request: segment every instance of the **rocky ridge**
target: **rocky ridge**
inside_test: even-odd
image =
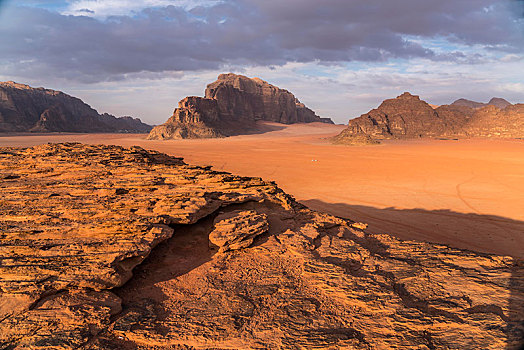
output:
[[[490,106],[494,106],[498,108],[503,109],[507,107],[512,105],[511,103],[506,100],[502,98],[497,98],[493,97],[488,103],[483,103],[469,100],[462,98],[455,101],[450,105],[455,106],[462,106],[476,109],[479,108]]]
[[[150,131],[152,127],[143,123],[137,118],[125,117],[117,118],[107,113],[101,114],[79,99],[58,91],[41,88],[33,88],[27,85],[15,83],[16,82],[0,82],[0,132],[78,132],[82,133],[101,132],[128,132],[145,133]]]
[[[303,104],[290,92],[272,85],[258,78],[251,78],[230,73],[220,75],[216,81],[208,85],[205,91],[205,97],[187,97],[180,101],[172,116],[163,124],[154,128],[148,138],[153,139],[202,138],[223,137],[251,133],[257,131],[256,121],[260,120],[276,122],[285,124],[318,122],[333,123],[329,118],[321,118]]]
[[[336,143],[343,143],[346,138],[350,144],[355,137],[363,138],[363,134],[369,136],[372,140],[387,139],[409,139],[425,137],[435,138],[444,137],[524,137],[524,105],[520,104],[512,105],[504,99],[494,98],[487,104],[461,99],[456,101],[450,105],[442,105],[437,107],[430,105],[415,95],[406,92],[396,98],[384,100],[379,107],[348,122],[348,128],[332,140]]]
[[[362,224],[313,211],[299,204],[272,183],[185,164],[181,159],[137,147],[97,146],[74,144],[51,144],[27,148],[0,148],[0,348],[15,349],[219,349],[341,349],[448,349],[518,349],[523,333],[524,283],[522,262],[510,257],[480,254],[435,244],[399,240],[387,235],[367,235]]]

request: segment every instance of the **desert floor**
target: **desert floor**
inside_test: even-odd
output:
[[[498,140],[494,139],[389,141],[377,146],[345,146],[331,145],[327,139],[341,131],[345,126],[318,123],[287,126],[265,123],[274,130],[261,134],[232,137],[224,139],[154,141],[145,140],[146,135],[116,134],[60,134],[38,135],[4,135],[0,137],[0,146],[29,146],[50,142],[78,142],[99,144],[136,145],[182,157],[190,164],[212,165],[214,169],[276,181],[281,188],[311,208],[369,224],[368,232],[392,234],[401,238],[429,241],[477,251],[524,257],[524,140]]]

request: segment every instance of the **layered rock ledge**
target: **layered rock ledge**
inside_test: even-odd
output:
[[[136,147],[98,146],[75,144],[51,144],[28,148],[0,148],[0,349],[310,349],[314,348],[341,349],[518,349],[523,333],[524,285],[523,263],[511,257],[481,254],[428,243],[399,240],[387,235],[371,235],[362,230],[366,225],[313,211],[299,204],[272,183],[185,164],[181,159]]]
[[[261,120],[281,123],[285,124],[318,122],[333,123],[330,118],[321,118],[303,104],[290,92],[272,85],[258,78],[251,78],[230,73],[219,75],[217,80],[207,86],[204,98],[195,96],[187,97],[180,101],[171,118],[163,124],[154,128],[149,135],[149,139],[209,138],[230,136],[257,132],[257,121]]]

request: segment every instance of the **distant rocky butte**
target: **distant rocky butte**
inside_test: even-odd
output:
[[[463,106],[473,108],[480,108],[488,106],[494,106],[503,109],[513,104],[511,104],[511,103],[506,100],[502,98],[497,98],[493,97],[488,103],[482,103],[465,99],[462,98],[455,101],[450,105],[461,106]]]
[[[137,118],[125,117],[117,118],[107,113],[101,114],[79,99],[58,91],[41,88],[33,88],[29,86],[11,81],[7,82],[0,82],[0,132],[79,132],[83,133],[98,132],[125,132],[148,133],[153,127],[143,123]]]
[[[416,96],[406,92],[396,98],[383,101],[379,107],[348,122],[348,128],[332,140],[336,143],[344,143],[344,139],[348,139],[350,144],[353,138],[358,137],[362,139],[367,134],[372,140],[387,139],[408,139],[424,137],[524,137],[524,104],[513,105],[503,99],[493,97],[488,104],[480,103],[463,99],[459,99],[450,105],[432,106]]]
[[[219,75],[218,80],[208,85],[205,91],[205,97],[187,97],[180,101],[171,118],[162,125],[155,127],[151,132],[148,139],[157,139],[202,138],[223,137],[256,132],[257,128],[256,121],[260,120],[276,122],[285,124],[319,122],[332,123],[330,118],[321,118],[303,104],[290,92],[274,86],[258,78],[251,78],[230,73]]]
[[[136,147],[69,144],[49,144],[26,149],[0,148],[0,257],[0,349],[394,349],[518,349],[524,333],[524,265],[516,258],[475,253],[438,244],[399,240],[390,236],[365,233],[363,224],[312,211],[298,203],[272,183],[185,164],[181,159]]]

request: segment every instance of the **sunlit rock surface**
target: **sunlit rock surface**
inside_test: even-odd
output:
[[[369,136],[372,140],[385,139],[443,138],[454,137],[499,137],[520,138],[524,137],[524,104],[517,104],[513,105],[501,98],[492,98],[487,104],[461,99],[449,105],[435,106],[433,107],[418,97],[407,92],[395,98],[384,100],[379,107],[368,112],[357,118],[349,120],[348,127],[335,138],[337,143],[354,144],[353,139],[362,140],[363,134]]]
[[[428,243],[401,241],[387,235],[369,235],[362,230],[366,225],[309,210],[281,191],[275,184],[188,165],[183,160],[137,147],[95,146],[76,144],[49,144],[26,149],[0,148],[0,348],[13,349],[139,349],[343,349],[518,349],[523,333],[524,281],[523,264],[510,257],[486,255]]]
[[[281,123],[285,124],[318,122],[333,123],[330,118],[321,118],[303,104],[290,92],[272,85],[258,78],[251,78],[230,73],[220,75],[216,81],[208,85],[205,91],[205,97],[187,97],[180,101],[172,116],[163,124],[154,128],[148,138],[153,139],[208,138],[223,137],[258,132],[256,121],[261,120]]]

